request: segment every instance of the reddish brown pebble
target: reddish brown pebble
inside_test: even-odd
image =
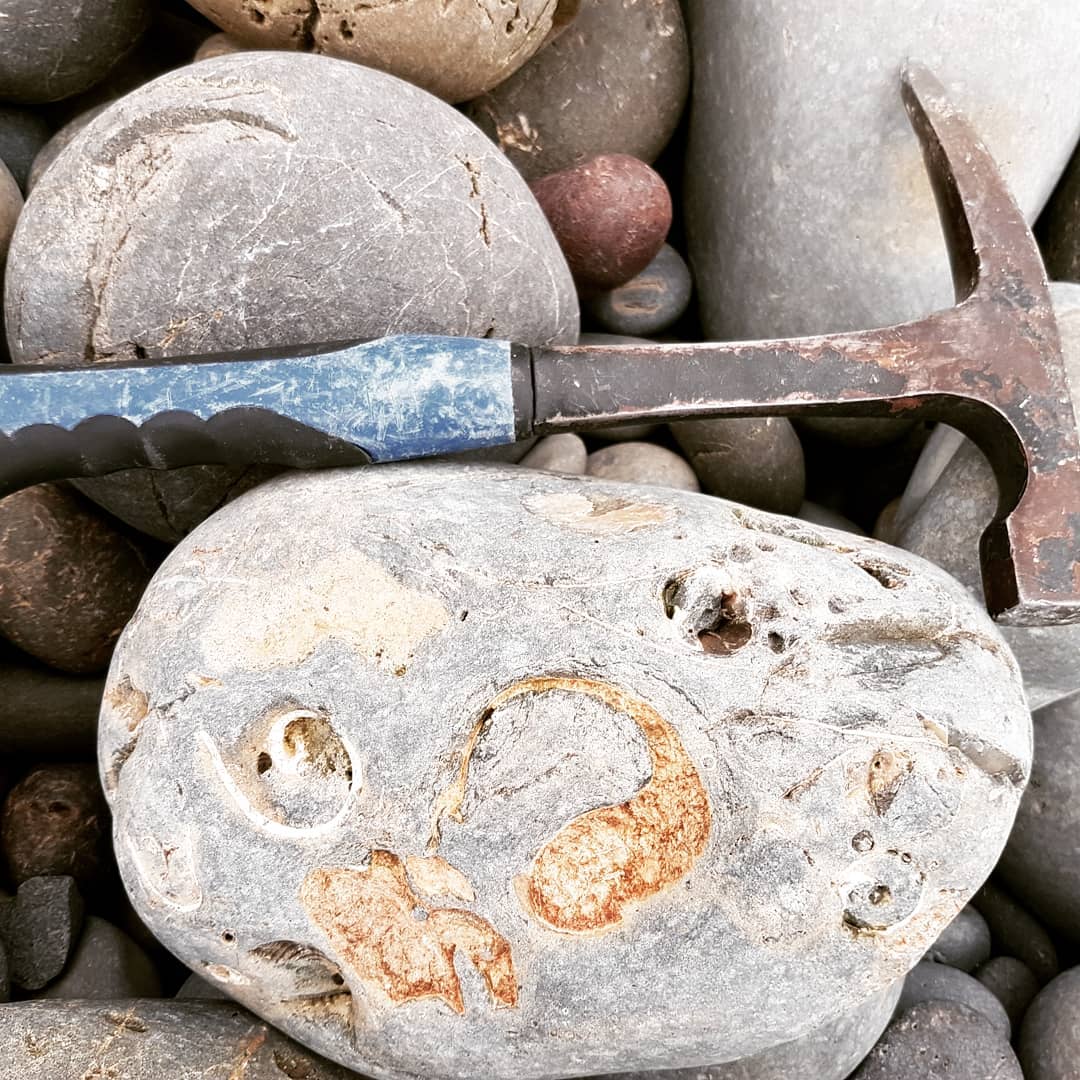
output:
[[[43,766],[32,771],[10,791],[0,814],[0,836],[10,876],[15,885],[36,876],[71,875],[87,893],[100,884],[99,877],[108,837],[108,814],[96,768],[90,764],[58,764]]]
[[[662,178],[645,163],[626,154],[599,155],[576,167],[553,173],[533,182],[530,187],[550,222],[577,283],[588,288],[612,289],[622,285],[645,269],[661,249],[671,224],[672,208],[671,196]]]
[[[103,670],[108,664],[115,641],[134,610],[153,570],[146,554],[135,541],[117,529],[97,508],[67,488],[54,485],[37,485],[0,500],[0,632],[20,648],[58,669],[81,674]]]

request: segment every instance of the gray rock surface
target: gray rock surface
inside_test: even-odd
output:
[[[579,307],[565,260],[527,186],[498,150],[457,111],[416,87],[362,66],[304,54],[247,52],[207,60],[164,75],[115,103],[80,132],[39,180],[14,242],[6,289],[6,328],[14,362],[31,363],[170,356],[307,341],[347,340],[411,331],[500,337],[530,343],[576,341]],[[214,465],[162,474],[146,471],[103,479],[82,487],[123,520],[162,539],[175,539],[254,478],[235,468]]]
[[[93,119],[107,108],[109,103],[105,102],[92,107],[76,115],[57,130],[40,149],[34,158],[27,175],[25,190],[29,193],[37,183],[44,171],[59,155],[78,133],[84,129]]]
[[[122,931],[104,919],[91,915],[86,918],[81,934],[62,975],[39,995],[44,998],[114,1000],[161,997],[161,983],[154,966],[143,950]]]
[[[653,443],[628,441],[603,447],[588,455],[586,472],[589,476],[607,480],[664,487],[696,492],[701,489],[693,468],[678,453]]]
[[[1023,1017],[1028,1007],[1040,989],[1039,981],[1029,967],[1017,958],[1009,956],[998,956],[990,959],[974,972],[975,977],[995,995],[1004,1007],[1009,1017],[1013,1031],[1018,1032]]]
[[[651,163],[665,146],[679,122],[689,87],[689,55],[685,28],[678,0],[582,0],[577,17],[562,34],[498,87],[471,102],[466,112],[500,147],[524,175],[531,179],[564,169],[601,153],[626,153]]]
[[[1013,1050],[981,1013],[954,1002],[931,1001],[918,1004],[898,1015],[889,1026],[881,1039],[853,1075],[850,1080],[1006,1080],[1032,1080],[1022,1072]]]
[[[176,957],[291,1034],[341,1062],[388,1077],[559,1076],[683,1067],[749,1056],[812,1031],[882,991],[911,968],[994,864],[1007,836],[1030,761],[1030,721],[1017,671],[987,615],[942,571],[888,547],[697,495],[513,468],[433,463],[294,475],[274,480],[214,515],[167,558],[117,647],[101,717],[99,754],[122,876],[138,913]]]
[[[69,876],[33,877],[20,884],[6,921],[5,933],[9,957],[11,982],[29,992],[39,990],[61,974],[83,926],[84,904],[74,880]]]
[[[175,995],[178,1000],[232,1000],[220,987],[214,986],[197,975],[192,974],[185,981]]]
[[[1029,784],[998,870],[1011,891],[1048,927],[1075,942],[1080,942],[1080,692],[1037,711],[1034,715],[1035,755]]]
[[[805,492],[805,467],[801,443],[789,420],[784,417],[748,417],[682,421],[671,424],[671,430],[700,482],[702,490],[714,495],[776,513],[795,514],[802,504]]]
[[[40,110],[8,105],[0,105],[0,160],[5,164],[20,187],[25,191],[28,174],[35,156],[44,144],[49,140],[52,128]]]
[[[571,433],[559,433],[541,439],[533,449],[521,459],[520,464],[525,467],[573,475],[581,475],[585,474],[588,455],[586,445],[579,435]]]
[[[1080,1053],[1080,967],[1074,967],[1064,972],[1043,988],[1027,1010],[1019,1035],[1017,1050],[1026,1080],[1072,1080],[1076,1076]]]
[[[1047,932],[1033,916],[992,880],[981,887],[971,902],[985,919],[990,929],[994,955],[1012,955],[1023,961],[1043,984],[1056,976],[1060,970],[1057,951]]]
[[[641,273],[617,288],[585,298],[582,306],[590,318],[603,329],[613,334],[647,336],[660,333],[667,329],[685,313],[691,300],[693,285],[689,269],[679,253],[668,244],[664,244],[659,253]]]
[[[75,1001],[26,1001],[6,1008],[0,1030],[0,1080],[73,1080],[79,1078],[115,1077],[119,1080],[205,1080],[218,1077],[235,1080],[357,1080],[356,1075],[316,1056],[234,1004],[169,999],[119,1002]]]
[[[972,976],[954,967],[925,960],[915,966],[907,976],[897,1007],[902,1011],[922,1002],[950,1001],[963,1005],[983,1015],[1007,1043],[1011,1037],[1011,1024],[1004,1006],[992,992]]]
[[[960,911],[956,918],[946,927],[927,953],[925,959],[950,966],[969,973],[989,959],[991,952],[991,934],[985,919],[974,907],[969,905]]]
[[[1080,136],[1080,96],[1076,92],[1076,42],[1080,37],[1080,7],[1072,0],[1026,0],[1005,4],[958,0],[944,7],[930,0],[868,0],[841,17],[837,8],[814,0],[777,0],[765,6],[728,0],[689,0],[688,26],[694,54],[694,88],[686,174],[686,231],[705,333],[723,339],[771,337],[875,327],[914,318],[953,302],[952,281],[938,217],[920,151],[900,99],[899,70],[912,57],[934,71],[1000,163],[1007,182],[1030,221],[1042,208]]]

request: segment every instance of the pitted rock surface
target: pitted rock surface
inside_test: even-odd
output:
[[[166,946],[196,972],[315,1050],[375,1078],[551,1077],[682,1068],[743,1058],[808,1033],[883,991],[914,964],[990,872],[1010,828],[1031,759],[1030,721],[1016,665],[986,614],[939,568],[875,542],[697,495],[505,467],[430,463],[290,475],[248,493],[201,525],[163,564],[117,647],[100,723],[99,764],[113,812],[118,865],[139,915]]]

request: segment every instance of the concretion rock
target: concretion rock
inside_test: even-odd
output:
[[[1029,967],[1017,958],[1009,956],[998,956],[990,959],[975,971],[975,977],[995,995],[1004,1007],[1009,1017],[1013,1031],[1019,1031],[1021,1021],[1030,1003],[1039,991],[1041,984]]]
[[[396,75],[450,102],[466,101],[494,87],[512,75],[575,16],[579,0],[478,0],[466,5],[447,4],[444,0],[321,0],[316,6],[276,4],[265,0],[189,0],[194,6],[244,46],[260,49],[301,48],[352,61]]]
[[[113,811],[118,865],[137,910],[168,950],[197,972],[320,1052],[381,1077],[559,1076],[678,1068],[745,1057],[808,1033],[886,989],[918,960],[989,872],[1004,843],[1030,762],[1030,722],[1017,672],[991,621],[944,572],[888,547],[702,496],[515,468],[431,463],[291,475],[269,482],[213,516],[175,549],[149,587],[114,656],[100,723],[99,764]]]
[[[61,152],[83,128],[108,107],[108,103],[103,103],[79,113],[57,130],[36,155],[28,172],[25,190],[29,193],[37,183],[45,169],[58,157]]]
[[[561,433],[549,436],[539,441],[533,449],[521,459],[520,464],[525,467],[573,475],[583,475],[586,470],[588,452],[585,443],[578,435],[571,433]]]
[[[4,1023],[0,1025],[0,1079],[5,1080],[62,1080],[108,1076],[132,1080],[202,1080],[231,1077],[244,1080],[357,1080],[356,1075],[314,1055],[232,1003],[164,1000],[118,1001],[24,1001],[4,1010]],[[103,1059],[109,1071],[102,1071]]]
[[[87,917],[82,933],[62,975],[39,996],[48,998],[112,1000],[161,996],[161,984],[153,965],[144,952],[123,932],[105,920],[92,915]]]
[[[149,24],[151,9],[149,0],[68,0],[42,5],[36,0],[0,0],[0,21],[5,27],[4,43],[0,55],[0,99],[30,103],[55,101],[80,92],[102,79],[119,59],[134,46]]]
[[[152,571],[149,553],[102,515],[99,509],[66,487],[45,484],[21,490],[0,500],[0,632],[20,648],[52,666],[77,674],[93,673],[106,668],[116,639],[134,608]]]
[[[28,174],[35,155],[50,138],[51,126],[38,110],[13,106],[0,105],[0,160],[5,164],[20,187],[25,191]]]
[[[944,7],[926,0],[871,0],[840,18],[836,6],[813,0],[777,0],[765,6],[730,0],[688,0],[688,24],[694,52],[694,89],[686,173],[687,238],[705,333],[720,340],[784,336],[885,326],[953,304],[953,285],[938,215],[919,147],[901,102],[899,73],[910,57],[931,68],[1000,164],[1006,181],[1030,221],[1042,208],[1080,135],[1080,96],[1076,91],[1076,42],[1080,37],[1080,6],[1072,0],[1025,0],[1004,5],[962,0]]]
[[[986,882],[974,897],[973,904],[984,918],[990,928],[994,955],[1012,955],[1024,961],[1043,985],[1059,973],[1059,963],[1056,948],[1043,927],[1027,911],[1002,889],[992,882]]]
[[[1058,976],[1041,991],[1028,1008],[1020,1032],[1017,1049],[1026,1080],[1074,1080],[1080,1058],[1080,1024],[1076,1021],[1080,1013],[1080,967],[1074,967]]]
[[[958,1003],[982,1014],[1000,1034],[1005,1043],[1011,1039],[1011,1025],[1007,1013],[999,999],[977,980],[959,969],[925,959],[915,966],[907,976],[899,1002],[899,1010],[905,1010],[920,1002],[948,1001]]]
[[[801,1037],[737,1061],[711,1066],[612,1075],[603,1080],[844,1080],[867,1055],[891,1019],[903,983],[899,982],[852,1010]]]
[[[678,125],[689,87],[689,56],[683,17],[678,0],[581,0],[580,11],[569,28],[512,76],[467,106],[467,113],[500,147],[526,177],[532,179],[573,166],[600,153],[626,153],[650,163],[659,155]]]
[[[850,1080],[1001,1080],[1030,1080],[1021,1070],[1013,1050],[982,1014],[955,1002],[930,1001],[918,1004],[903,1012],[889,1026],[880,1040]]]
[[[1080,747],[1080,694],[1075,694],[1037,711],[1034,716],[1035,754],[1029,786],[1021,802],[1014,828],[998,871],[1012,892],[1046,925],[1075,942],[1080,941]]]
[[[583,305],[590,318],[602,328],[615,334],[630,335],[648,335],[660,333],[668,328],[682,316],[689,306],[693,287],[690,272],[681,256],[669,244],[664,244],[657,255],[642,272],[615,289],[586,297]]]
[[[626,154],[604,154],[572,167],[534,180],[530,186],[559,242],[576,282],[587,289],[609,290],[628,282],[653,262],[667,236],[672,220],[672,201],[664,180],[644,162]]]
[[[62,972],[83,925],[84,905],[74,880],[69,876],[35,877],[21,883],[6,921],[5,936],[9,952],[11,982],[29,992],[39,990]]]
[[[1065,281],[1075,282],[1080,281],[1080,146],[1079,146],[1039,221],[1038,233],[1047,269],[1050,276]]]
[[[629,441],[604,447],[590,454],[587,460],[587,475],[607,480],[659,486],[693,492],[701,490],[694,471],[684,458],[669,449],[652,443]]]
[[[794,514],[802,504],[805,491],[805,472],[802,446],[789,420],[783,417],[721,418],[671,423],[671,430],[706,492],[772,512]]]
[[[298,53],[244,52],[180,68],[127,95],[86,126],[41,178],[14,239],[6,295],[7,329],[14,362],[71,362],[144,355],[150,358],[302,342],[371,338],[395,331],[500,337],[531,344],[577,340],[578,302],[562,253],[527,185],[494,146],[455,110],[414,86],[359,65]],[[149,470],[95,481],[92,495],[126,521],[163,539],[177,539],[245,482],[240,469],[216,465],[157,475]]]
[[[41,875],[72,875],[86,892],[92,889],[100,871],[108,833],[108,812],[94,766],[81,764],[58,764],[39,767],[28,774],[9,792],[0,815],[0,835],[10,877],[16,884]]]
[[[927,953],[925,959],[950,966],[969,973],[989,959],[991,952],[991,934],[985,920],[974,907],[969,905],[960,911],[956,918],[946,927]]]

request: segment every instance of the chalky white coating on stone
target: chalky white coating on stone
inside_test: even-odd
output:
[[[510,1076],[537,1078],[688,1067],[742,1058],[807,1033],[887,988],[918,959],[992,868],[1010,827],[1031,758],[1030,723],[1015,665],[990,620],[944,572],[880,543],[686,493],[508,468],[430,463],[288,476],[245,495],[200,526],[164,563],[117,647],[101,719],[99,750],[124,880],[140,915],[169,948],[207,979],[227,968],[229,993],[319,1051],[376,1078]],[[266,734],[282,707],[320,716],[318,767],[276,807],[293,835],[256,824],[221,779],[210,745],[250,801],[263,797],[277,767]],[[428,896],[431,874],[408,875],[408,857],[442,857],[458,895]],[[282,650],[261,651],[270,631],[304,647]],[[411,960],[385,951],[408,933]],[[345,578],[372,594],[359,610]],[[273,589],[298,601],[267,611]],[[377,957],[387,960],[385,980],[371,981]],[[425,921],[393,915],[416,907]]]

